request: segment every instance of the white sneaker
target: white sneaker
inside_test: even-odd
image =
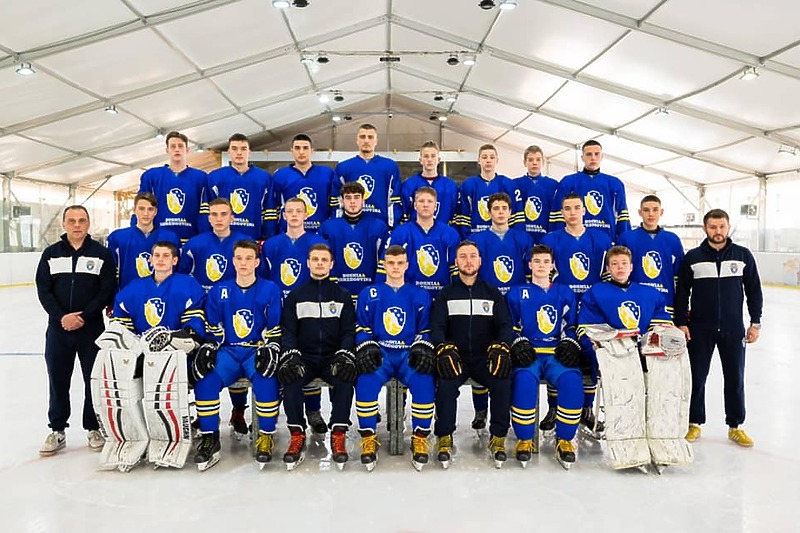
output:
[[[93,451],[97,452],[101,451],[105,443],[105,439],[102,435],[98,430],[90,430],[87,434],[88,444],[89,448]]]
[[[54,431],[48,435],[44,443],[39,450],[39,454],[42,456],[51,456],[66,447],[66,437],[64,432],[60,431]]]

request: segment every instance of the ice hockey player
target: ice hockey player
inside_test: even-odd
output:
[[[456,228],[456,216],[458,204],[458,185],[451,178],[438,174],[438,168],[441,158],[438,144],[434,141],[426,141],[420,149],[419,160],[422,166],[422,170],[403,181],[401,187],[401,193],[404,216],[404,221],[414,220],[417,216],[414,206],[416,191],[423,187],[432,187],[436,192],[436,202],[434,210],[434,218],[438,221]]]
[[[514,200],[519,202],[517,217],[518,229],[522,229],[533,239],[534,243],[539,243],[546,233],[550,232],[550,217],[555,193],[558,183],[555,179],[541,174],[544,158],[542,149],[534,144],[526,148],[523,155],[523,162],[527,170],[526,174],[513,180],[516,190],[516,196]]]

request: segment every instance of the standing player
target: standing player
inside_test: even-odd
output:
[[[506,176],[497,174],[495,170],[498,160],[497,150],[492,144],[485,144],[480,147],[478,155],[478,162],[480,166],[480,174],[466,179],[461,185],[459,192],[459,212],[457,217],[459,230],[462,238],[467,238],[472,233],[488,229],[491,225],[488,204],[489,195],[499,192],[504,192],[513,198],[515,194],[515,186],[513,181]],[[513,223],[516,209],[513,205],[511,221]]]
[[[563,177],[558,185],[553,202],[553,211],[551,212],[552,230],[562,228],[565,222],[558,210],[562,201],[568,194],[576,194],[583,199],[587,213],[584,222],[587,227],[599,229],[606,233],[611,241],[615,241],[625,232],[630,230],[630,222],[624,185],[619,178],[600,172],[600,164],[603,157],[601,144],[593,139],[584,143],[582,147],[582,158],[585,168],[580,172]]]
[[[306,422],[303,416],[304,386],[319,377],[331,385],[331,452],[333,460],[341,470],[349,457],[345,445],[353,394],[353,384],[358,374],[353,353],[355,329],[355,311],[350,294],[329,278],[333,262],[333,252],[325,243],[317,243],[310,248],[307,262],[312,279],[288,294],[284,303],[282,348],[284,365],[278,371],[284,386],[284,407],[291,437],[289,446],[283,458],[288,470],[293,470],[304,458],[306,446]]]
[[[550,220],[554,197],[558,182],[554,179],[541,174],[544,158],[542,149],[534,144],[524,150],[523,162],[527,170],[526,174],[514,180],[516,191],[515,201],[519,207],[516,223],[523,225],[525,232],[533,239],[534,243],[539,243],[546,233],[550,232]]]
[[[275,375],[280,353],[281,291],[273,282],[256,277],[259,260],[258,244],[250,239],[235,242],[233,250],[233,263],[236,273],[236,279],[216,284],[209,293],[205,307],[208,332],[216,343],[204,345],[195,357],[193,370],[198,380],[195,386],[195,392],[198,420],[202,434],[194,459],[200,471],[207,470],[219,461],[220,444],[219,429],[220,391],[243,376],[252,383],[258,423],[258,435],[255,441],[255,458],[261,468],[271,461],[274,445],[274,435],[279,409],[278,381]]]
[[[361,461],[370,472],[374,469],[377,458],[377,434],[378,396],[381,388],[390,378],[396,378],[410,389],[413,433],[411,438],[412,464],[418,472],[427,464],[429,456],[427,440],[434,411],[433,347],[429,341],[428,324],[431,300],[427,292],[404,281],[404,274],[408,267],[407,252],[400,246],[392,245],[387,248],[385,256],[386,282],[367,287],[358,296],[356,336],[356,365],[360,373],[355,385],[356,409],[361,437]]]
[[[436,419],[435,432],[438,438],[438,459],[446,469],[449,465],[452,448],[452,434],[456,428],[457,400],[460,386],[470,378],[489,389],[491,397],[490,439],[489,448],[498,469],[506,459],[505,440],[509,425],[511,401],[511,389],[510,376],[512,367],[509,349],[514,337],[510,316],[506,302],[499,290],[480,279],[478,275],[481,259],[477,246],[472,241],[462,241],[457,248],[456,261],[459,276],[440,292],[433,304],[431,312],[431,341],[436,347],[436,365],[439,375],[436,393]]]
[[[276,197],[272,177],[268,172],[249,163],[250,146],[248,137],[240,133],[234,133],[228,140],[228,154],[231,159],[231,165],[212,171],[209,175],[200,214],[208,214],[209,202],[217,198],[228,199],[232,208],[234,217],[231,225],[233,230],[255,240],[263,240],[276,234],[277,220],[277,212]],[[200,231],[209,231],[208,220],[200,219]]]
[[[333,212],[333,208],[337,205],[333,196],[333,189],[336,177],[332,168],[322,165],[314,165],[311,160],[314,153],[311,137],[305,134],[298,134],[293,137],[290,151],[295,163],[277,170],[274,175],[275,192],[278,200],[278,205],[283,205],[288,199],[298,197],[306,203],[307,217],[305,221],[305,229],[311,231],[317,231],[321,224],[327,220]],[[286,230],[285,221],[281,218],[280,223],[281,232]]]
[[[338,164],[334,171],[337,179],[334,184],[333,197],[340,198],[340,189],[344,183],[356,181],[360,182],[365,190],[365,202],[364,211],[367,216],[381,218],[391,229],[401,221],[402,215],[402,209],[400,197],[400,169],[394,160],[376,154],[375,150],[378,140],[377,132],[375,126],[371,124],[362,124],[358,130],[356,140],[359,150],[359,154]]]
[[[423,187],[431,187],[436,191],[437,199],[434,212],[436,220],[452,226],[456,226],[456,215],[458,204],[458,186],[451,178],[438,174],[438,166],[441,160],[438,144],[434,141],[427,141],[421,146],[419,160],[423,168],[420,172],[407,178],[401,185],[401,194],[404,216],[404,221],[414,220],[417,215],[414,206],[416,191]]]
[[[158,199],[158,207],[154,222],[158,226],[173,231],[184,243],[199,232],[198,224],[200,215],[202,198],[207,180],[207,175],[204,171],[189,167],[186,161],[189,151],[188,137],[174,130],[166,135],[166,152],[170,158],[170,163],[160,167],[152,168],[142,173],[138,193],[149,192]]]
[[[642,223],[639,228],[623,233],[619,240],[619,244],[630,249],[633,259],[633,269],[630,280],[655,288],[664,295],[668,311],[673,312],[674,291],[679,267],[684,256],[683,246],[678,235],[659,226],[659,221],[664,212],[659,198],[654,195],[647,195],[641,200],[639,214],[642,218]]]
[[[94,341],[104,329],[103,309],[113,301],[115,282],[113,257],[109,251],[88,234],[90,223],[88,211],[82,205],[72,205],[63,210],[62,226],[65,231],[58,242],[47,247],[42,253],[36,272],[37,297],[48,316],[44,356],[47,368],[49,387],[49,401],[48,418],[51,431],[38,453],[44,456],[55,454],[66,446],[65,430],[71,411],[69,393],[76,352],[80,364],[85,385],[82,415],[83,428],[87,430],[88,445],[92,450],[100,451],[105,444],[93,409],[90,382],[91,371],[98,351]]]
[[[152,268],[150,257],[153,244],[160,241],[167,241],[173,243],[176,247],[180,247],[180,240],[173,232],[157,227],[154,223],[154,219],[157,212],[157,199],[150,193],[138,193],[134,199],[134,213],[136,217],[136,223],[128,228],[122,228],[115,230],[109,235],[107,243],[109,249],[113,255],[117,270],[117,277],[119,289],[124,288],[130,281],[152,275]]]

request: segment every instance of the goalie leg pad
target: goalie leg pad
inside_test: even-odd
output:
[[[691,392],[691,373],[688,354],[684,354],[679,356],[655,356],[646,358],[648,369],[646,378],[647,392],[646,412],[647,416],[647,436],[653,463],[660,465],[673,465],[688,464],[693,461],[692,445],[683,438],[689,423],[688,417]]]
[[[599,367],[602,374],[602,387],[605,410],[605,431],[608,457],[612,467],[616,469],[632,468],[650,463],[651,459],[646,437],[645,414],[645,384],[637,347],[635,341],[632,337],[618,339],[602,340],[596,350]]]
[[[188,373],[186,353],[179,351],[167,350],[145,355],[144,372],[144,407],[151,439],[148,449],[148,460],[158,466],[165,466],[179,468],[183,466],[192,447],[191,436],[191,423],[189,410]]]
[[[149,437],[142,407],[142,378],[134,379],[137,355],[131,351],[104,348],[99,351],[92,369],[91,382],[92,399],[101,434],[107,439],[100,456],[100,468],[127,472],[137,465],[142,459],[147,449]]]

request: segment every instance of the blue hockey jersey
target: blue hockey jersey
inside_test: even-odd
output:
[[[385,283],[380,283],[365,288],[358,296],[356,315],[356,344],[369,340],[373,340],[383,347],[393,349],[409,349],[415,340],[429,338],[429,324],[431,299],[426,291],[408,283],[396,290]]]
[[[337,202],[340,196],[341,185],[348,182],[358,181],[365,188],[364,205],[363,211],[367,215],[381,218],[391,229],[401,222],[402,210],[400,196],[400,169],[394,160],[376,154],[373,158],[366,160],[359,156],[354,157],[341,162],[335,167],[336,180],[334,184],[332,195]]]
[[[188,167],[176,175],[168,165],[149,169],[143,173],[140,180],[139,193],[146,192],[154,194],[158,202],[158,210],[153,222],[156,226],[173,231],[183,242],[200,232],[199,227],[200,209],[208,174],[201,170]],[[134,216],[131,224],[136,225]]]
[[[318,243],[327,243],[321,236],[312,232],[306,232],[293,242],[285,233],[272,237],[263,244],[261,255],[261,264],[259,268],[259,275],[276,283],[283,292],[284,297],[292,290],[304,284],[310,277],[310,272],[307,264],[310,247]]]
[[[153,277],[142,278],[131,282],[117,294],[111,321],[119,322],[134,333],[141,334],[153,327],[163,326],[171,330],[181,329],[187,326],[202,336],[205,331],[204,311],[205,291],[195,279],[185,274],[176,273],[171,275],[159,284],[155,282]]]
[[[535,244],[539,243],[546,233],[550,232],[550,214],[553,209],[553,201],[558,182],[552,178],[541,175],[533,177],[526,174],[513,180],[516,188],[514,199],[518,206],[518,210],[515,221],[517,229],[523,229],[533,240]]]
[[[234,217],[230,230],[245,234],[252,240],[263,240],[276,234],[277,229],[278,211],[272,177],[268,172],[256,166],[251,165],[246,172],[242,174],[232,166],[222,167],[209,173],[201,210],[200,229],[204,233],[212,229],[208,221],[209,201],[221,197],[230,201]]]
[[[431,187],[437,192],[437,201],[433,217],[438,221],[454,226],[457,222],[456,218],[458,203],[458,185],[450,178],[446,176],[437,176],[433,178],[427,178],[418,173],[407,178],[401,185],[401,198],[403,209],[403,221],[416,220],[416,212],[413,206],[415,192],[422,187]]]
[[[181,273],[192,275],[203,287],[207,291],[217,282],[233,279],[236,274],[232,264],[233,248],[236,243],[241,240],[253,240],[249,236],[241,233],[232,232],[229,236],[221,239],[211,231],[209,231],[192,238],[184,246],[178,266],[177,271]]]
[[[245,289],[238,286],[234,280],[219,283],[211,289],[206,300],[205,314],[209,337],[224,345],[255,347],[265,341],[280,342],[281,330],[280,326],[281,312],[281,291],[274,283],[268,280],[257,278],[256,283]]]
[[[150,234],[146,235],[135,225],[128,228],[123,228],[115,230],[110,234],[107,240],[107,248],[113,253],[117,271],[118,289],[123,288],[133,280],[153,275],[153,270],[150,261],[152,247],[156,242],[165,241],[172,243],[180,250],[181,246],[180,240],[176,234],[170,231],[156,226]]]
[[[605,269],[605,253],[611,246],[611,241],[605,232],[587,227],[584,232],[579,238],[570,234],[564,229],[551,232],[544,236],[541,243],[550,247],[554,252],[557,275],[554,279],[555,283],[567,285],[578,297],[587,291],[591,286],[600,281]]]
[[[524,232],[510,227],[502,238],[496,233],[490,229],[473,233],[470,238],[477,246],[481,259],[481,266],[478,273],[479,277],[491,285],[497,287],[502,294],[506,294],[510,287],[524,283],[526,278],[530,274],[527,262],[532,244],[531,238]]]
[[[675,290],[679,268],[685,254],[680,238],[674,233],[659,227],[653,232],[647,231],[642,226],[629,232],[624,232],[617,243],[631,249],[633,269],[630,280],[655,288],[663,293],[668,310],[672,314]]]
[[[511,199],[509,225],[513,225],[517,218],[515,214],[518,210],[515,200],[515,186],[513,180],[503,175],[498,174],[490,181],[486,181],[479,175],[467,178],[461,185],[459,192],[459,202],[457,220],[458,226],[462,239],[468,238],[472,233],[488,229],[491,225],[490,212],[488,206],[488,199],[493,193],[505,192]]]
[[[539,354],[552,354],[562,335],[576,339],[577,317],[577,303],[575,294],[565,285],[552,284],[548,289],[532,284],[525,284],[510,288],[506,296],[514,329],[517,333],[528,338]]]
[[[376,218],[362,218],[357,224],[350,224],[345,218],[333,218],[324,222],[319,228],[319,235],[329,243],[334,253],[334,262],[330,277],[340,285],[352,295],[356,297],[363,288],[376,282],[376,275],[379,260],[382,256],[389,235],[388,226],[382,221]]]
[[[616,241],[621,234],[631,229],[624,184],[617,177],[601,173],[590,175],[583,172],[579,172],[564,177],[559,183],[553,201],[551,212],[551,231],[564,228],[565,223],[561,210],[563,198],[568,194],[573,193],[578,194],[583,200],[586,210],[583,221],[586,228],[596,228],[605,232],[611,241]]]
[[[305,174],[304,174],[292,164],[276,171],[273,178],[275,190],[279,206],[284,206],[287,200],[296,197],[302,199],[306,204],[307,218],[304,223],[306,230],[317,231],[321,224],[330,217],[338,203],[333,196],[333,190],[336,179],[333,169],[322,165],[312,165]],[[280,231],[286,231],[286,223],[281,216],[281,211],[279,208],[278,217]]]

